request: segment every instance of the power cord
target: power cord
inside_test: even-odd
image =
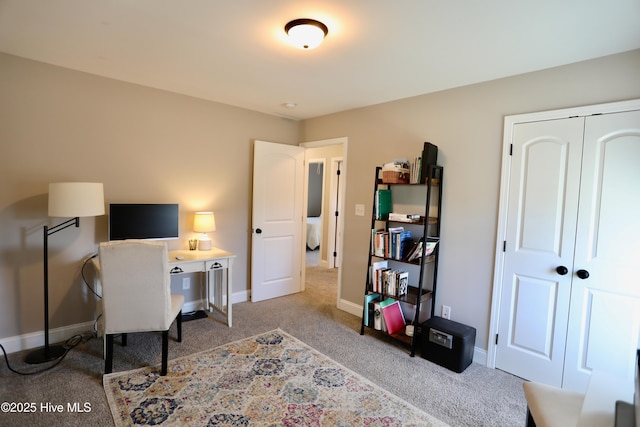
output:
[[[95,258],[99,255],[96,253],[86,258],[81,268],[81,275],[84,282],[87,287],[96,297],[100,299],[102,298],[89,284],[88,280],[86,279],[85,272],[85,268],[88,263],[94,258]]]
[[[97,293],[91,286],[85,275],[85,268],[90,261],[98,256],[98,252],[89,256],[85,259],[81,268],[81,274],[83,281],[85,285],[99,300],[103,297]],[[95,321],[93,328],[94,336],[97,336],[98,332],[98,325],[99,319],[102,317],[101,313]]]
[[[82,342],[83,342],[83,336],[78,334],[66,340],[64,345],[65,351],[54,363],[42,369],[30,372],[22,372],[15,369],[10,366],[7,353],[4,347],[0,343],[0,348],[4,355],[6,366],[12,372],[21,375],[33,375],[45,372],[57,366],[66,356],[70,350],[74,348]],[[81,275],[84,282],[87,287],[97,298],[101,299],[102,297],[90,286],[88,281],[86,278],[84,270],[89,261],[98,256],[97,253],[90,256],[85,259],[81,268]],[[92,335],[85,342],[97,335],[97,327],[98,321],[101,316],[99,316],[94,323],[94,330]]]
[[[66,356],[70,350],[74,348],[81,343],[83,339],[82,335],[74,335],[66,341],[64,345],[65,351],[62,356],[55,360],[55,363],[42,369],[30,372],[22,372],[15,369],[11,367],[9,363],[8,356],[4,347],[0,343],[0,348],[4,355],[6,364],[8,369],[12,372],[21,375],[33,375],[42,373],[51,369],[58,365]]]

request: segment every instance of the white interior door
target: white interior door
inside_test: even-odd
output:
[[[259,141],[254,143],[253,200],[252,223],[251,301],[255,302],[302,291],[302,262],[301,257],[304,252],[302,239],[303,221],[303,201],[305,172],[304,167],[304,148],[295,146]]]
[[[620,377],[633,378],[635,371],[634,365],[640,332],[640,110],[587,117],[585,126],[584,151],[570,313],[563,387],[576,390],[585,390],[592,371],[596,370]]]
[[[575,235],[582,149],[583,118],[516,124],[513,129],[507,224],[501,294],[496,359],[496,367],[524,378],[558,386],[561,385],[570,297]]]

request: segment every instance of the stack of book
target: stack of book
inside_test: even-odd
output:
[[[372,263],[370,274],[371,286],[371,291],[385,295],[396,297],[399,297],[407,293],[409,274],[407,271],[400,270],[389,268],[387,260]]]
[[[370,294],[365,297],[365,305],[367,309],[364,312],[364,323],[369,327],[392,334],[403,331],[406,321],[399,301],[391,298],[382,300],[380,294]]]
[[[406,214],[400,213],[392,212],[388,214],[388,219],[389,221],[398,222],[418,222],[421,220],[422,216],[419,214]]]
[[[401,227],[391,227],[387,230],[381,229],[372,229],[371,245],[372,243],[371,252],[374,256],[400,260],[404,259],[413,245],[412,236],[412,232]]]

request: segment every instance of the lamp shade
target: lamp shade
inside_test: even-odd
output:
[[[194,232],[205,233],[211,232],[216,230],[215,217],[213,212],[196,212],[194,219]]]
[[[83,217],[105,215],[103,183],[69,182],[62,182],[60,183],[49,183],[48,215],[52,217]]]

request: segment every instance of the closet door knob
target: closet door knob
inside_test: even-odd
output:
[[[257,234],[261,234],[262,232],[263,231],[259,228],[257,228],[256,231]]]
[[[563,266],[559,266],[556,268],[556,272],[560,275],[565,275],[569,272],[568,271],[567,267]]]
[[[587,279],[590,275],[588,271],[586,270],[581,269],[576,272],[577,276],[581,279]]]

